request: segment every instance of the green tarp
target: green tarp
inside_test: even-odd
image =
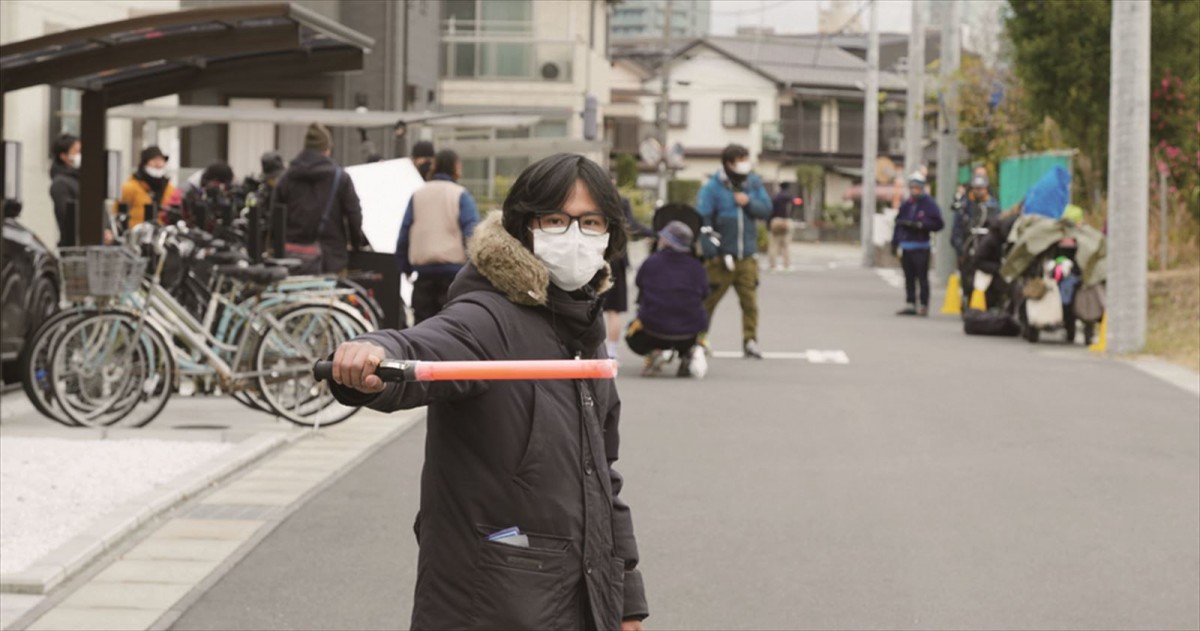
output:
[[[1071,153],[1059,151],[1010,157],[1001,162],[999,176],[999,202],[1001,209],[1008,209],[1020,201],[1034,184],[1055,166],[1062,165],[1070,174],[1071,170]]]

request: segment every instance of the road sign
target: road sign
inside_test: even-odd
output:
[[[649,164],[658,164],[662,158],[662,146],[656,138],[652,137],[648,137],[643,140],[639,146],[639,153],[643,162]]]

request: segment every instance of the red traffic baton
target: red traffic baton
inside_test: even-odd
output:
[[[614,359],[599,360],[541,360],[455,361],[383,360],[374,373],[386,382],[435,381],[464,381],[614,379],[618,372],[618,364]],[[333,362],[329,361],[317,361],[313,369],[314,378],[320,381],[332,379]]]

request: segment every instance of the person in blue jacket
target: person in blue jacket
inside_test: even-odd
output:
[[[893,250],[898,250],[905,277],[906,305],[897,315],[914,315],[927,316],[930,297],[930,291],[928,274],[931,255],[930,234],[941,230],[944,226],[941,211],[936,202],[927,194],[925,177],[919,172],[914,172],[909,179],[910,198],[902,204],[896,217],[892,243]],[[921,290],[917,304],[917,285]]]
[[[762,359],[757,340],[757,292],[759,269],[756,257],[758,236],[757,223],[770,217],[772,210],[771,200],[760,178],[753,174],[749,151],[741,145],[731,144],[722,151],[722,169],[717,171],[701,189],[698,196],[697,209],[705,224],[719,234],[719,246],[710,239],[702,239],[711,292],[705,303],[710,322],[716,307],[731,285],[737,293],[742,313],[743,349],[745,358]]]
[[[417,278],[413,286],[412,303],[415,325],[436,315],[448,301],[448,289],[459,271],[467,261],[466,240],[471,236],[480,219],[474,199],[466,189],[457,182],[461,175],[461,162],[456,153],[450,150],[442,150],[435,156],[430,180],[413,194],[403,220],[396,247],[397,266],[400,273],[406,275],[416,272]]]

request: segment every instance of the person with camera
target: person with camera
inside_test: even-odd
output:
[[[753,173],[749,151],[741,145],[731,144],[722,151],[722,166],[700,190],[696,207],[706,226],[714,229],[720,236],[720,245],[716,247],[710,239],[702,239],[706,266],[712,291],[704,304],[710,321],[718,303],[731,286],[736,290],[742,313],[743,351],[746,358],[763,359],[757,341],[759,268],[757,259],[758,221],[768,219],[772,211],[772,204],[760,177]]]

